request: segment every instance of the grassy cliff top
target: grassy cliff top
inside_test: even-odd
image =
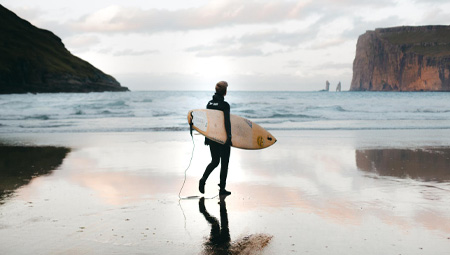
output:
[[[392,44],[403,47],[407,53],[414,53],[426,56],[439,57],[450,56],[450,26],[443,26],[438,25],[434,26],[417,26],[419,27],[408,26],[376,29],[375,31],[378,35]]]

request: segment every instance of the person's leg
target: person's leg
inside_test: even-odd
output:
[[[230,151],[231,147],[226,145],[222,145],[221,148],[220,153],[221,163],[220,182],[219,187],[220,185],[220,193],[223,194],[231,194],[231,193],[225,190],[227,178],[228,170],[229,159],[230,155]]]
[[[205,171],[202,178],[205,182],[209,176],[214,169],[219,165],[220,159],[220,145],[216,143],[212,142],[210,145],[211,161],[210,163],[205,170]]]
[[[214,142],[210,142],[210,146],[209,144],[211,156],[211,161],[210,163],[205,170],[203,175],[199,182],[199,190],[203,195],[204,191],[204,186],[207,179],[213,170],[219,165],[220,159],[220,145]]]

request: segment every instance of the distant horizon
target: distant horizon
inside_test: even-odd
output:
[[[336,90],[325,91],[317,90],[316,90],[229,90],[228,93],[239,92],[291,92],[328,92],[333,93],[346,92],[351,90],[334,91]],[[214,93],[214,88],[210,89],[212,90],[188,90],[168,89],[165,90],[161,89],[141,90],[137,90],[123,91],[126,92],[170,92],[174,91],[179,92],[210,92]],[[369,92],[381,92],[379,91],[366,91]],[[389,91],[380,91],[383,92],[391,92]]]
[[[350,0],[345,2],[328,0],[310,1],[294,1],[288,0],[273,2],[266,0],[208,0],[156,2],[106,0],[90,1],[81,0],[75,5],[61,1],[43,0],[38,2],[30,0],[5,0],[0,4],[37,27],[51,31],[61,38],[67,49],[74,55],[87,61],[104,72],[111,75],[131,90],[181,90],[188,84],[195,90],[206,90],[220,80],[228,80],[235,90],[268,91],[274,86],[283,91],[317,91],[325,88],[325,80],[331,81],[330,91],[334,89],[340,80],[343,91],[349,91],[352,77],[357,38],[367,31],[383,28],[405,26],[421,26],[435,24],[450,24],[450,4],[437,0],[398,1],[394,2],[382,0],[377,2]]]

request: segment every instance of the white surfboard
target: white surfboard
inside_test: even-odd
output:
[[[272,145],[277,141],[273,135],[272,135],[266,130],[257,124],[247,119],[236,115],[230,114],[231,129],[232,137],[232,146],[237,148],[246,149],[261,149],[266,148]],[[224,116],[222,111],[206,109],[199,109],[197,110],[192,110],[188,112],[188,123],[192,124],[193,128],[201,134],[212,140],[222,144],[225,144],[227,137],[224,122]]]

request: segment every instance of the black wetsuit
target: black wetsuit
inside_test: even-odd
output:
[[[206,108],[209,109],[219,110],[224,112],[224,123],[227,134],[227,140],[225,144],[221,144],[213,141],[205,137],[205,144],[210,146],[211,158],[212,158],[211,162],[207,167],[203,175],[202,180],[206,181],[208,177],[211,173],[219,164],[221,161],[220,183],[219,185],[221,189],[225,189],[227,176],[229,159],[230,155],[231,137],[230,109],[230,105],[224,100],[224,96],[216,93],[211,101],[209,101]]]

